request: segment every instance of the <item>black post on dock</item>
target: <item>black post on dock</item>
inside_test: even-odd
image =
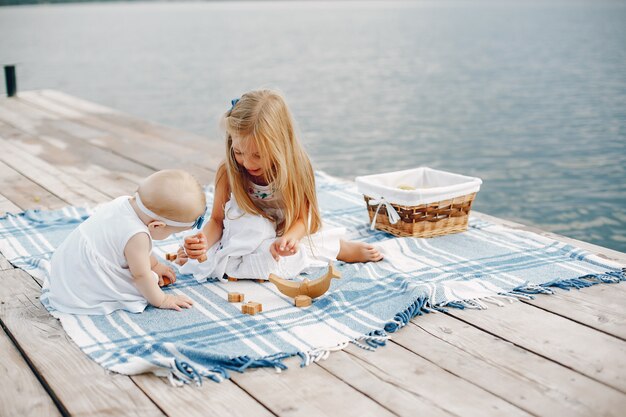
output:
[[[6,84],[7,97],[12,97],[16,95],[17,89],[15,69],[15,65],[5,65],[4,68]]]

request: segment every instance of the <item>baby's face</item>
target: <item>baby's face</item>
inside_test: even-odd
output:
[[[232,146],[234,155],[236,160],[239,165],[244,167],[250,176],[265,179],[265,173],[266,161],[263,155],[260,154],[257,147],[252,140],[245,140],[236,134],[232,136]]]

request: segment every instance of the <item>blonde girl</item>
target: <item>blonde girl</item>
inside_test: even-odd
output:
[[[220,240],[223,230],[224,206],[232,197],[243,212],[264,217],[274,222],[276,226],[276,238],[269,250],[274,259],[295,254],[303,238],[324,232],[316,195],[314,173],[310,161],[297,136],[293,119],[283,97],[277,92],[270,90],[258,90],[246,93],[239,99],[233,100],[231,109],[223,116],[223,126],[226,132],[226,159],[219,167],[216,175],[214,203],[210,219],[200,234],[186,239],[184,249],[179,250],[180,264],[186,262],[187,256],[194,259],[201,257],[210,247]],[[329,239],[321,239],[331,247],[328,257],[347,262],[359,262],[378,261],[382,259],[381,253],[372,245],[360,242],[345,241],[338,238],[336,244],[329,243]],[[311,239],[304,239],[303,243],[310,243]]]

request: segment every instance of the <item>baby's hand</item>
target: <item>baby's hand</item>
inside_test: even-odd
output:
[[[182,266],[183,265],[188,261],[188,257],[183,247],[179,247],[178,251],[177,252],[177,257],[175,261],[177,264]]]
[[[173,284],[176,280],[176,274],[172,268],[159,262],[151,269],[158,275],[159,281],[159,286],[164,286],[164,278],[169,279],[169,282]]]
[[[196,259],[201,257],[207,253],[208,247],[206,238],[202,232],[195,235],[185,237],[184,242],[184,248],[186,252],[188,258],[192,259]]]
[[[193,301],[185,295],[175,295],[165,294],[165,296],[158,308],[163,309],[172,309],[178,311],[182,311],[181,308],[191,308],[193,304]]]
[[[275,240],[270,247],[270,252],[275,260],[278,261],[281,256],[289,256],[293,255],[297,252],[298,248],[298,240],[284,236]]]

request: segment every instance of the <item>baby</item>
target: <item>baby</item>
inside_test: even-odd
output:
[[[162,240],[174,233],[202,226],[206,205],[205,196],[199,183],[187,172],[179,170],[165,170],[154,173],[143,181],[133,197],[123,196],[103,205],[90,217],[69,235],[52,256],[50,273],[43,286],[42,302],[52,311],[76,314],[103,315],[120,309],[132,312],[142,312],[148,303],[158,308],[179,310],[191,307],[193,301],[184,295],[165,294],[160,287],[166,278],[175,283],[176,276],[171,268],[159,262],[151,253],[153,239]]]

